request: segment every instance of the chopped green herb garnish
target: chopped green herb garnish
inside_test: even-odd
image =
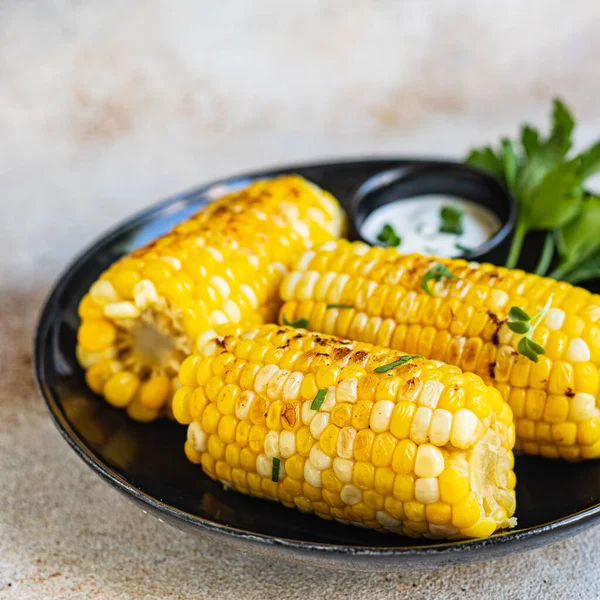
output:
[[[276,457],[273,460],[272,470],[272,474],[271,478],[273,482],[277,483],[279,481],[280,459]]]
[[[457,276],[453,274],[444,266],[440,264],[436,264],[425,273],[421,281],[420,287],[429,295],[432,296],[432,293],[429,287],[428,281],[432,280],[439,282],[443,277],[452,278],[457,278]]]
[[[307,328],[309,323],[308,319],[304,318],[300,318],[295,320],[291,322],[287,319],[285,315],[283,315],[283,324],[287,326],[292,326],[290,327],[305,329]]]
[[[313,410],[317,410],[320,408],[324,401],[327,393],[327,389],[320,389],[317,393],[312,403],[310,408]]]
[[[459,243],[456,243],[455,246],[458,250],[464,253],[468,253],[472,251],[474,249],[465,246]]]
[[[406,355],[395,361],[386,365],[382,365],[374,369],[374,372],[383,373],[388,371],[394,368],[402,365],[414,359],[418,359],[419,358],[423,359],[425,357],[421,355]]]
[[[520,354],[525,356],[535,363],[539,361],[539,355],[545,354],[545,348],[531,339],[533,333],[546,314],[551,304],[552,297],[550,297],[543,308],[537,314],[532,317],[527,314],[522,308],[515,306],[511,307],[507,324],[510,330],[518,334],[524,334],[518,343],[517,349]]]
[[[419,223],[416,227],[415,229],[416,233],[420,235],[422,233],[425,226],[425,224],[423,223]]]
[[[336,309],[334,308],[341,309],[350,309],[355,308],[351,305],[343,304],[329,304],[325,307],[328,309]]]
[[[463,235],[464,231],[462,221],[464,213],[464,209],[457,205],[443,205],[440,212],[441,223],[439,231],[443,233],[447,233],[459,235]]]
[[[400,245],[402,240],[401,239],[390,224],[385,224],[376,239],[387,246],[396,247]]]

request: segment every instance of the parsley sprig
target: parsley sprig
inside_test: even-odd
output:
[[[450,278],[457,278],[457,276],[450,272],[445,266],[440,264],[436,264],[427,271],[423,276],[421,281],[420,286],[427,294],[431,296],[433,295],[429,287],[429,281],[433,280],[438,283],[443,277]]]
[[[401,243],[402,239],[401,238],[390,224],[385,224],[382,228],[380,232],[377,237],[378,241],[387,246],[394,247],[398,247]]]
[[[510,309],[507,324],[510,330],[518,334],[524,334],[518,343],[517,349],[520,354],[525,356],[535,363],[539,362],[539,355],[545,354],[545,348],[531,339],[536,328],[543,319],[550,308],[552,297],[550,297],[542,309],[534,315],[530,316],[520,307],[514,306]]]
[[[536,270],[537,275],[545,275],[551,266],[555,253],[555,237],[559,263],[550,276],[576,282],[586,278],[600,276],[600,238],[597,234],[597,225],[600,221],[600,199],[585,192],[584,185],[587,179],[600,171],[600,140],[578,155],[570,156],[575,121],[567,106],[559,99],[554,99],[551,132],[545,138],[534,127],[523,125],[518,139],[503,139],[497,150],[489,146],[473,150],[466,159],[466,163],[492,173],[503,180],[517,201],[518,213],[514,235],[506,263],[507,267],[514,268],[518,262],[526,235],[533,230],[547,231],[546,239]]]

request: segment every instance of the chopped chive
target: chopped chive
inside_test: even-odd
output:
[[[459,243],[456,243],[455,246],[458,250],[464,253],[468,253],[472,251],[474,249],[465,246]]]
[[[381,242],[386,246],[395,247],[399,246],[401,243],[401,238],[390,224],[385,224],[378,235],[377,240]]]
[[[280,461],[279,457],[278,459],[276,456],[273,460],[272,470],[272,474],[271,478],[273,482],[277,483],[279,479]]]
[[[327,393],[327,389],[320,389],[317,393],[311,405],[311,410],[318,410],[321,406],[323,403]]]
[[[351,305],[343,304],[329,304],[325,307],[328,309],[336,309],[334,308],[341,309],[350,309],[355,308]]]
[[[383,373],[388,371],[396,367],[403,365],[411,360],[419,358],[423,359],[425,357],[421,355],[406,355],[391,363],[384,365],[382,365],[374,369],[374,372]]]
[[[457,278],[457,276],[453,274],[444,266],[440,264],[436,264],[425,273],[421,281],[420,287],[429,295],[432,296],[432,293],[429,287],[428,281],[433,280],[437,282],[441,281],[442,277],[453,278]]]
[[[291,321],[291,322],[287,319],[285,315],[283,315],[283,324],[287,326],[292,326],[290,327],[305,329],[307,328],[309,323],[308,319],[304,318],[299,318],[294,321]]]
[[[447,233],[461,235],[464,233],[462,222],[462,218],[464,213],[464,209],[457,205],[445,205],[441,207],[440,216],[442,222],[439,231],[443,233]]]

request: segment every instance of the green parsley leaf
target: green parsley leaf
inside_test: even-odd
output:
[[[502,159],[496,154],[492,148],[488,146],[479,149],[475,149],[470,152],[465,161],[470,166],[489,172],[493,175],[500,178],[504,177],[504,164]]]
[[[523,202],[527,204],[521,208],[521,223],[526,223],[527,230],[537,229],[548,230],[562,227],[575,217],[581,208],[582,194],[580,188],[579,161],[570,161],[559,165],[549,171],[537,187],[533,189],[529,195],[523,197]]]
[[[521,130],[521,144],[528,158],[530,158],[539,151],[541,142],[540,143],[540,139],[539,132],[535,129],[528,125],[524,125]]]
[[[295,320],[291,322],[287,319],[285,315],[283,315],[283,324],[287,326],[290,326],[296,328],[305,329],[307,328],[309,323],[308,319],[304,318],[300,318]]]
[[[600,170],[600,140],[586,151],[579,155],[580,161],[580,175],[583,180],[599,172]]]
[[[377,237],[377,240],[388,246],[392,247],[396,247],[400,245],[402,240],[401,239],[390,224],[385,224],[380,232]]]
[[[271,478],[273,482],[277,483],[279,481],[280,459],[276,457],[273,458],[272,471]]]
[[[462,223],[462,219],[464,212],[463,208],[457,205],[443,205],[440,212],[441,224],[439,231],[443,233],[449,233],[458,235],[462,235],[464,231]]]
[[[510,190],[514,193],[516,189],[516,184],[518,169],[518,159],[512,142],[508,138],[504,138],[501,143],[503,151],[504,178]]]
[[[600,197],[590,195],[584,199],[580,214],[556,233],[560,262],[556,269],[551,273],[551,277],[560,278],[567,274],[578,264],[584,262],[600,250]]]
[[[428,283],[431,279],[437,282],[441,281],[442,277],[453,278],[457,278],[457,276],[453,274],[444,266],[440,264],[436,264],[425,273],[421,281],[420,286],[428,295],[432,296],[432,293],[429,287]]]
[[[421,355],[406,355],[391,363],[384,365],[382,365],[374,369],[374,372],[383,373],[388,371],[394,368],[402,365],[414,359],[420,358],[422,359],[425,357]]]
[[[355,308],[351,305],[343,304],[329,304],[325,307],[328,309],[350,309]]]
[[[531,350],[532,350],[538,355],[546,353],[545,349],[539,344],[528,338],[525,339],[528,339],[528,344]]]
[[[327,393],[327,389],[319,389],[312,403],[310,408],[313,410],[317,410],[320,408],[324,401]]]
[[[509,319],[512,321],[530,321],[531,317],[522,309],[514,305],[509,311]]]
[[[531,348],[529,344],[530,340],[526,337],[522,337],[517,346],[518,351],[521,355],[525,356],[531,360],[536,363],[539,362],[538,354]]]
[[[565,281],[574,285],[575,285],[581,282],[596,279],[600,279],[600,251],[597,252],[579,264],[561,278]]]
[[[522,321],[508,321],[507,324],[508,328],[512,331],[519,334],[523,334],[527,333],[530,329],[529,323]]]

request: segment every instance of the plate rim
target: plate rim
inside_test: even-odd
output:
[[[217,522],[170,505],[136,487],[98,457],[73,428],[54,392],[47,383],[45,363],[53,325],[53,316],[61,312],[60,300],[68,283],[73,279],[75,271],[101,247],[126,229],[164,216],[163,211],[168,211],[179,203],[189,204],[195,196],[205,193],[215,186],[313,168],[359,165],[381,162],[444,162],[437,159],[381,156],[362,159],[355,158],[319,162],[299,163],[257,170],[214,180],[168,197],[134,213],[98,236],[70,261],[55,280],[44,302],[37,321],[34,343],[34,374],[37,387],[56,427],[72,449],[100,477],[131,500],[148,506],[152,512],[163,513],[175,521],[183,522],[209,534],[217,535],[231,542],[252,542],[268,547],[276,546],[297,553],[318,553],[331,558],[390,558],[423,557],[424,559],[488,549],[497,549],[512,545],[526,538],[537,540],[536,546],[546,545],[542,541],[549,533],[560,532],[560,539],[576,533],[587,523],[593,526],[593,521],[600,519],[600,502],[585,509],[536,526],[499,532],[487,538],[434,543],[415,546],[380,546],[306,541],[254,532]]]

